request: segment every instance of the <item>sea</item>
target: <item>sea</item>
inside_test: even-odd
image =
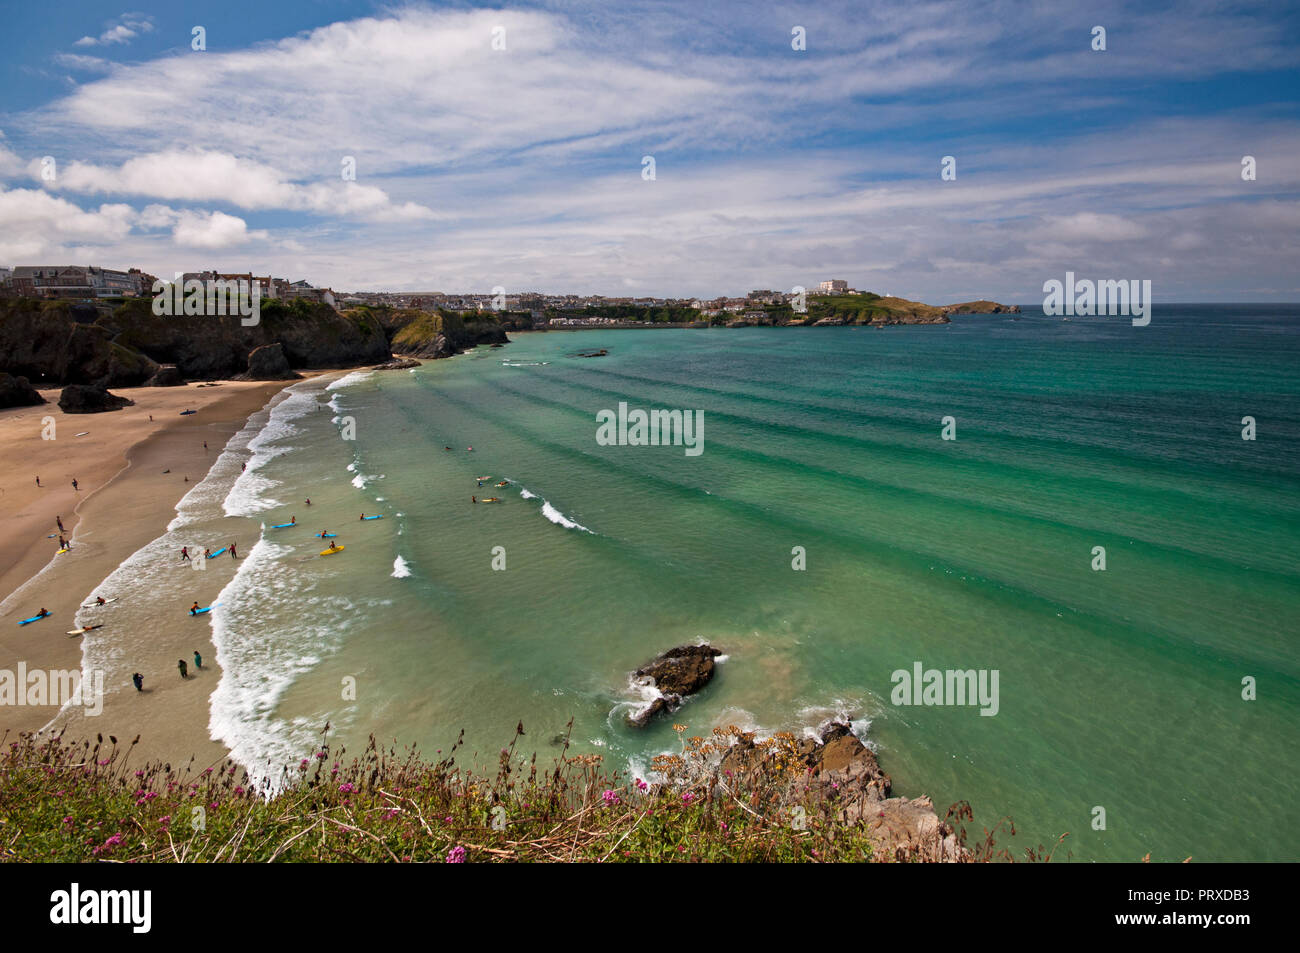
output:
[[[973,840],[1001,823],[998,845],[1018,854],[1042,844],[1059,861],[1297,861],[1289,826],[1300,785],[1300,305],[1159,305],[1145,328],[1123,317],[967,314],[940,326],[539,331],[405,371],[362,371],[298,382],[279,394],[230,441],[208,475],[180,503],[167,533],[130,557],[97,589],[120,596],[115,625],[84,639],[84,666],[104,669],[113,691],[131,691],[132,641],[147,642],[160,605],[179,615],[195,600],[215,608],[205,619],[222,673],[210,700],[210,734],[264,778],[314,752],[328,723],[330,743],[359,754],[369,739],[439,757],[464,733],[458,760],[490,767],[523,723],[519,748],[549,764],[565,738],[627,779],[651,777],[654,756],[681,748],[674,723],[702,736],[719,726],[811,736],[835,720],[850,720],[904,796],[930,795],[942,817],[955,802],[969,802]],[[637,729],[627,719],[655,696],[631,673],[665,649],[705,641],[723,651],[715,681],[676,712]],[[702,421],[700,449],[599,440],[599,417],[624,409],[683,411]],[[180,546],[217,549],[237,538],[240,558],[217,557],[199,573],[177,559]],[[982,678],[992,697],[960,697],[963,672]],[[908,686],[918,669],[943,681],[932,693]],[[327,531],[345,548],[324,557]]]

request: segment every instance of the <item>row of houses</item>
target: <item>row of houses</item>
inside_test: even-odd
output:
[[[124,271],[93,266],[67,265],[47,266],[21,266],[0,270],[0,283],[11,296],[30,297],[86,299],[121,297],[135,297],[150,294],[155,280],[153,276],[134,268]]]
[[[123,271],[95,266],[69,265],[42,265],[0,268],[0,296],[90,300],[104,298],[152,296],[156,277],[136,268]],[[251,273],[222,273],[210,271],[183,273],[182,281],[241,281],[258,286],[262,297],[289,301],[300,298],[336,306],[336,297],[332,289],[315,287],[306,281],[291,282],[268,275],[256,276]]]

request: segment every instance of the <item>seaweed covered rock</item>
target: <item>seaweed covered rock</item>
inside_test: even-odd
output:
[[[12,375],[0,371],[0,408],[28,406],[33,406],[45,403],[45,399],[39,394],[26,377]]]
[[[93,385],[72,384],[64,388],[59,398],[59,407],[66,413],[75,414],[113,411],[134,405],[134,401],[111,393],[105,388]]]

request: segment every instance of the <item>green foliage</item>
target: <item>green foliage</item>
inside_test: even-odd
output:
[[[811,805],[796,824],[788,810],[776,810],[771,779],[747,784],[717,769],[715,744],[697,738],[684,741],[682,755],[657,758],[658,783],[606,773],[599,755],[570,755],[567,741],[549,766],[515,752],[524,730],[521,724],[509,747],[502,750],[494,776],[457,767],[454,747],[434,763],[411,751],[381,750],[372,739],[362,756],[345,762],[343,750],[333,753],[324,738],[315,752],[260,789],[231,761],[204,768],[135,762],[131,755],[138,740],[123,748],[114,737],[78,744],[26,735],[0,752],[0,861],[37,861],[349,861],[734,861],[738,862],[857,861],[873,859],[867,827],[835,822],[832,804]]]

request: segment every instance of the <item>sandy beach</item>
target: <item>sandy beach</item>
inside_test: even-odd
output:
[[[212,386],[114,389],[136,404],[116,412],[68,415],[57,408],[58,390],[42,391],[47,405],[0,411],[0,438],[6,450],[0,466],[0,501],[6,516],[0,529],[0,670],[77,670],[81,664],[80,638],[66,635],[83,600],[128,556],[161,534],[174,516],[176,503],[204,477],[228,440],[288,382],[225,382]],[[202,635],[189,628],[157,632],[155,658],[140,659],[140,670],[149,672],[144,692],[109,692],[102,715],[89,719],[80,711],[60,717],[70,736],[114,735],[124,744],[140,734],[140,754],[184,765],[192,756],[204,766],[225,757],[226,749],[208,738],[208,699],[220,675],[205,625]],[[54,705],[5,705],[0,708],[0,732],[41,729],[59,712]],[[204,655],[204,667],[186,682],[177,677],[175,659],[191,657],[195,648]],[[59,556],[56,517],[61,519],[72,549]],[[53,617],[20,628],[15,622],[35,615],[43,606]]]

